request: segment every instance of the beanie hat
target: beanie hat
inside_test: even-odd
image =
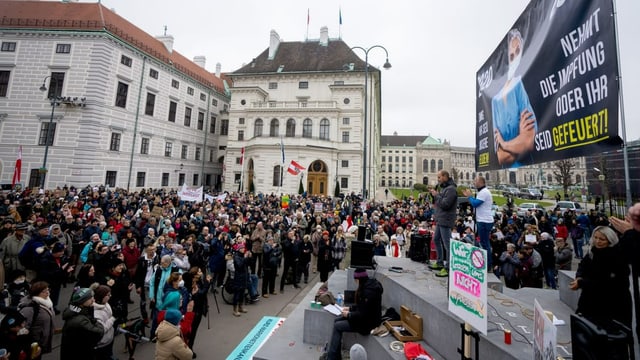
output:
[[[354,279],[368,278],[368,274],[366,270],[363,268],[357,268],[354,273]]]
[[[323,231],[322,232],[323,237],[325,235],[329,235],[329,231],[325,230]]]
[[[9,310],[9,311],[2,320],[0,324],[0,329],[5,330],[7,330],[13,327],[19,326],[24,322],[26,321],[26,318],[19,312],[15,310]]]
[[[111,292],[111,288],[105,285],[99,285],[94,291],[95,295],[94,296],[95,301],[98,303],[102,303],[103,300],[105,296]]]
[[[93,297],[94,295],[93,291],[91,289],[87,288],[82,288],[75,290],[72,296],[70,304],[75,305],[81,305],[86,301]]]
[[[57,242],[53,245],[52,251],[50,252],[55,253],[56,253],[64,251],[65,247],[65,246],[63,243]]]
[[[182,315],[179,310],[173,309],[168,309],[165,314],[165,320],[176,326],[178,325],[182,317]]]
[[[350,359],[355,360],[367,360],[367,353],[363,346],[359,344],[354,344],[350,349]]]

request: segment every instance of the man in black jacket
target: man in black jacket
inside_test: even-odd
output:
[[[363,335],[368,335],[372,329],[381,324],[381,297],[383,292],[383,288],[380,282],[373,278],[369,278],[365,269],[359,268],[354,271],[354,278],[358,286],[356,293],[355,305],[342,308],[342,314],[335,320],[328,352],[323,354],[320,358],[322,360],[341,360],[342,332],[357,332]]]
[[[431,194],[434,198],[435,212],[434,218],[436,225],[434,236],[435,245],[437,253],[437,262],[429,267],[434,270],[441,270],[435,275],[441,277],[447,277],[448,273],[451,232],[451,229],[455,226],[457,201],[457,187],[447,171],[441,169],[437,175],[440,191],[431,190]]]

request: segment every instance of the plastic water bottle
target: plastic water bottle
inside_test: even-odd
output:
[[[342,306],[344,305],[344,297],[342,293],[338,293],[336,301],[337,303],[337,305]]]

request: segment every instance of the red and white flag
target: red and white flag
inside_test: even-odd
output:
[[[21,173],[22,153],[22,146],[19,146],[19,148],[17,158],[15,164],[13,177],[12,182],[12,188],[14,188],[16,184],[20,182],[21,180]]]
[[[290,164],[287,171],[291,174],[293,175],[297,175],[303,170],[305,170],[305,167],[293,160],[291,160]]]
[[[244,163],[244,159],[245,149],[243,146],[241,149],[241,157],[240,164],[242,165]]]

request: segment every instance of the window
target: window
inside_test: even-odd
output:
[[[121,57],[121,64],[126,65],[124,66],[131,67],[132,65],[132,59],[130,57],[123,55]]]
[[[395,162],[399,162],[399,156],[395,156]]]
[[[38,145],[43,146],[52,146],[54,140],[56,128],[57,123],[53,122],[49,123],[50,122],[42,122],[41,126]]]
[[[402,156],[402,163],[406,163],[406,157],[404,156]]]
[[[185,175],[184,173],[180,173],[179,176],[178,185],[180,185],[180,186],[185,183]]]
[[[409,156],[408,158],[408,162],[411,163],[413,163],[413,156]]]
[[[188,107],[185,107],[184,124],[184,126],[189,127],[190,127],[191,121],[191,117],[192,109]]]
[[[303,138],[311,138],[312,136],[312,120],[310,119],[305,119],[303,122],[303,135],[302,133]]]
[[[149,116],[153,116],[154,111],[155,99],[156,98],[155,94],[149,93],[147,93],[147,96],[145,110],[145,114]]]
[[[144,187],[145,185],[146,172],[137,172],[136,179],[136,187]]]
[[[272,186],[279,187],[281,186],[282,176],[281,166],[280,165],[276,165],[273,169],[272,182]]]
[[[121,139],[121,134],[119,133],[115,133],[115,132],[111,134],[110,149],[110,151],[119,151]]]
[[[192,184],[193,186],[197,186],[199,183],[199,174],[195,173],[197,174],[193,174],[193,179]]]
[[[392,160],[392,156],[388,156],[388,162],[391,162]]]
[[[51,99],[52,98],[61,97],[64,83],[65,73],[63,72],[52,72],[49,85],[47,98]]]
[[[342,134],[342,142],[345,143],[349,143],[349,131],[343,131]]]
[[[118,82],[118,83],[115,106],[123,108],[126,108],[127,97],[128,91],[128,84],[122,82]]]
[[[176,89],[179,89],[179,86],[180,84],[178,80],[172,79],[171,84],[172,87]]]
[[[161,186],[165,187],[169,186],[169,173],[162,173],[161,184]]]
[[[173,101],[170,101],[168,119],[168,121],[173,122],[175,123],[176,119],[177,105],[177,103]]]
[[[141,146],[140,153],[143,154],[149,154],[149,150],[150,140],[149,138],[143,137],[141,140]]]
[[[427,159],[423,159],[422,164],[422,168],[423,170],[421,171],[425,172],[428,172],[428,161]]]
[[[320,136],[319,134],[320,139],[325,140],[329,140],[330,138],[329,132],[330,128],[329,121],[328,119],[322,119],[320,123]]]
[[[229,124],[229,120],[221,120],[221,126],[220,135],[228,135]]]
[[[206,101],[206,94],[202,93],[200,93],[200,100],[202,101]]]
[[[165,145],[165,149],[164,153],[165,157],[171,157],[172,155],[172,143],[170,142],[166,142]]]
[[[29,184],[29,188],[31,188],[40,187],[42,183],[43,177],[43,173],[40,173],[39,169],[33,169],[30,171]]]
[[[212,174],[208,174],[210,173],[206,174],[205,175],[205,186],[211,186],[212,184]]]
[[[71,44],[57,44],[56,47],[56,53],[62,53],[66,54],[70,53],[71,48]]]
[[[393,166],[394,165],[390,164],[388,166],[388,172],[392,172],[393,170]]]
[[[213,149],[210,149],[209,152],[209,162],[213,162],[214,160],[214,155],[215,153]]]
[[[294,119],[288,119],[286,125],[286,137],[294,137],[295,135],[295,130],[296,124]]]
[[[217,99],[212,99],[212,106],[216,107],[218,106],[218,102]]]
[[[159,75],[159,72],[156,70],[152,68],[149,71],[149,76],[154,79],[158,79]]]
[[[269,82],[268,84],[268,88],[271,89],[277,89],[278,87],[278,83],[276,82]]]
[[[187,94],[190,95],[194,95],[194,88],[190,87],[187,87]]]
[[[348,188],[348,178],[344,177],[342,177],[340,183],[340,185],[341,189],[345,189]]]
[[[346,117],[347,118],[343,118],[342,121],[342,125],[350,125],[350,118]]]
[[[215,135],[216,123],[217,118],[215,116],[211,116],[210,129],[210,133]]]
[[[188,145],[182,145],[181,154],[181,159],[187,159],[188,153]]]
[[[438,171],[441,171],[443,168],[443,160],[438,160]]]
[[[238,130],[238,134],[237,139],[239,141],[243,141],[244,139],[244,130]]]
[[[0,71],[0,97],[6,97],[8,92],[8,88],[10,76],[10,71]]]
[[[341,160],[341,167],[346,168],[350,167],[349,166],[349,161],[347,160]]]
[[[302,81],[300,82],[299,83],[299,89],[308,89],[309,85],[310,84],[306,81]]]
[[[256,119],[256,120],[254,124],[254,137],[259,137],[263,135],[263,120],[261,119]]]
[[[201,151],[202,149],[200,147],[196,147],[195,152],[195,159],[196,161],[201,160]]]
[[[242,157],[236,157],[235,161],[236,165],[242,165],[243,162]]]
[[[430,162],[430,167],[431,171],[429,172],[434,173],[436,172],[436,164],[435,160],[432,159]]]
[[[105,181],[105,185],[110,187],[115,188],[116,184],[117,172],[115,171],[106,171]]]
[[[279,121],[276,119],[272,119],[270,123],[270,135],[271,137],[275,137],[279,136]]]
[[[16,42],[2,42],[1,49],[2,52],[15,52],[16,46]]]
[[[204,112],[198,112],[197,129],[198,130],[203,130],[204,124],[204,116],[205,116]]]
[[[334,80],[334,85],[344,85],[344,81],[336,80],[335,82]]]

